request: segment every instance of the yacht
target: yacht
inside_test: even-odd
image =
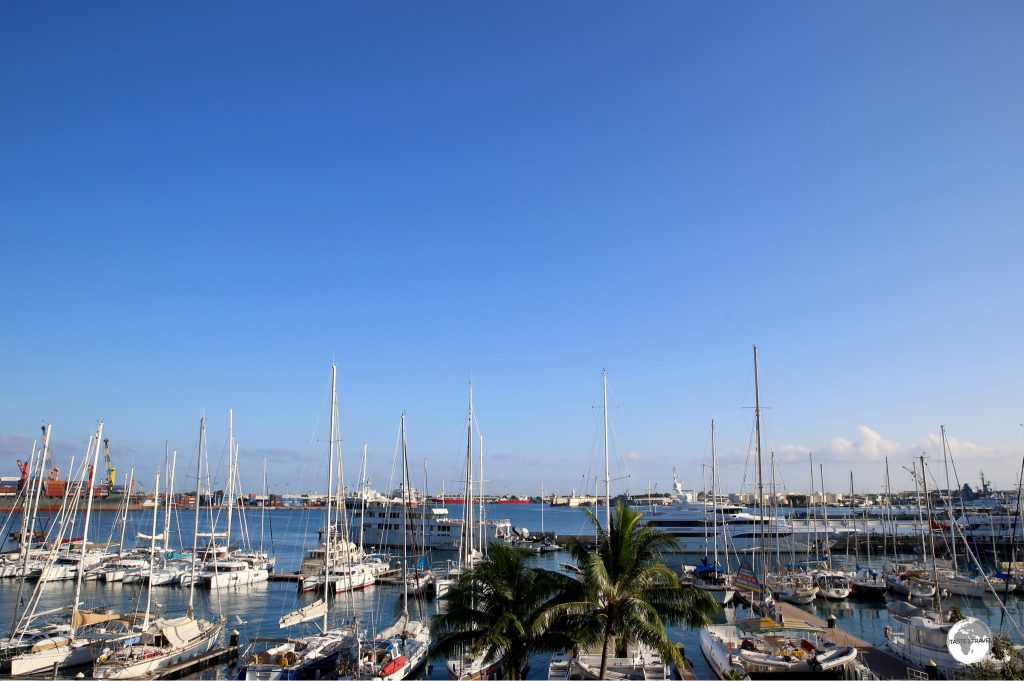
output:
[[[709,542],[713,542],[717,532],[718,542],[736,552],[750,551],[760,549],[762,536],[770,547],[775,543],[787,545],[792,535],[792,529],[787,521],[780,517],[754,514],[735,504],[714,504],[696,501],[688,494],[683,494],[670,506],[647,510],[644,515],[646,525],[675,536],[679,540],[681,554],[705,554]]]

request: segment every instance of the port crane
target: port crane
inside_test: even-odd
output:
[[[116,468],[113,466],[110,454],[109,438],[104,438],[104,453],[105,465],[107,473],[106,483],[109,491],[112,492],[116,483]]]

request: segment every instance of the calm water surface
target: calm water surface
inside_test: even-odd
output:
[[[203,617],[225,617],[229,630],[238,630],[243,641],[258,636],[282,636],[276,622],[281,615],[316,600],[314,594],[299,594],[293,582],[270,582],[239,589],[195,592],[196,611]],[[277,572],[297,571],[305,550],[313,546],[324,516],[321,510],[271,511],[265,513],[263,525],[263,546],[278,555]],[[390,624],[401,608],[401,592],[397,587],[378,585],[357,593],[342,595],[335,600],[331,616],[338,621],[356,616],[371,631]],[[834,612],[838,626],[872,643],[884,641],[883,628],[889,623],[884,604],[869,604],[852,601],[830,604],[819,600],[807,610],[824,618]],[[139,585],[84,583],[81,597],[87,607],[107,607],[123,610],[146,608],[146,589]],[[544,530],[561,534],[589,534],[593,529],[582,509],[548,508],[544,510]],[[486,505],[487,518],[507,518],[516,526],[539,532],[541,523],[539,504],[521,505]],[[158,587],[153,590],[155,610],[172,617],[183,613],[188,603],[188,590],[177,587]],[[673,639],[683,643],[700,679],[712,675],[700,652],[698,632],[673,628]],[[988,596],[984,600],[964,599],[958,602],[965,614],[976,616],[999,628],[1000,612],[995,600]],[[9,630],[16,607],[18,580],[0,580],[0,624]],[[74,581],[46,585],[40,609],[57,608],[73,601]],[[117,514],[110,512],[94,513],[90,537],[94,541],[117,540],[121,527],[111,528]],[[172,547],[191,546],[194,515],[189,511],[180,511],[172,528]],[[137,532],[150,532],[152,512],[138,511],[129,515],[126,545],[134,545]],[[260,512],[248,511],[244,519],[253,547],[260,544]],[[435,612],[435,603],[410,601],[412,617],[428,617]],[[546,678],[547,655],[532,660],[529,677]],[[537,564],[554,569],[566,554],[556,553],[537,557]],[[1021,622],[1021,601],[1012,595],[1007,606],[1012,617]],[[435,551],[430,560],[440,568],[453,554]],[[427,673],[428,678],[447,678],[443,665],[436,665]],[[744,615],[730,609],[719,613],[720,622]],[[199,531],[207,531],[210,525],[208,512],[202,512]],[[206,672],[207,678],[232,672],[229,667]],[[453,518],[462,516],[460,504],[448,507]],[[288,630],[288,635],[304,634],[300,626]],[[1004,618],[1002,630],[1012,632],[1009,620]],[[216,524],[222,529],[226,521],[222,516]],[[668,561],[675,568],[681,558]],[[76,527],[74,537],[82,534]]]

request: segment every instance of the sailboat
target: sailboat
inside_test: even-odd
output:
[[[709,593],[719,605],[725,606],[732,601],[735,594],[735,590],[732,585],[732,580],[727,569],[723,569],[719,561],[719,513],[717,503],[717,458],[715,428],[715,422],[712,418],[711,426],[712,461],[711,476],[712,515],[713,543],[713,561],[710,566],[706,564],[697,566],[694,572],[693,585]]]
[[[755,597],[762,597],[755,605],[760,614],[735,624],[713,625],[700,631],[701,650],[717,676],[745,678],[749,676],[791,678],[798,675],[813,674],[815,678],[845,678],[849,667],[857,657],[857,649],[851,646],[837,646],[819,636],[816,629],[803,622],[791,622],[784,619],[775,607],[770,594],[764,591],[759,576],[765,570],[764,542],[762,536],[760,561],[752,566],[743,565],[736,579],[736,586],[745,585]],[[761,467],[761,409],[760,405],[757,346],[754,346],[755,431],[756,435],[758,498],[760,508],[764,509],[764,488]]]
[[[830,541],[826,540],[826,553],[827,569],[820,569],[814,572],[814,583],[819,588],[818,595],[827,600],[834,601],[843,600],[849,597],[852,591],[849,576],[845,571],[833,569],[833,560]],[[821,482],[822,498],[822,509],[824,517],[826,538],[831,536],[827,506],[825,500],[825,487],[823,473],[823,465],[819,463],[819,474]]]
[[[444,580],[438,580],[437,592],[440,599],[464,571],[472,568],[482,557],[485,549],[482,516],[484,509],[483,498],[481,493],[479,506],[478,527],[474,528],[473,513],[473,459],[473,432],[474,418],[472,385],[470,383],[466,470],[467,474],[466,499],[466,516],[463,527],[462,551],[457,566],[450,570]],[[481,651],[475,654],[465,649],[460,655],[445,660],[450,679],[476,679],[485,678],[500,667],[500,660],[487,661],[485,651]],[[481,457],[481,480],[483,478]]]
[[[151,622],[150,608],[153,584],[151,579],[147,591],[147,606],[140,635],[134,638],[137,642],[114,649],[107,649],[96,661],[93,671],[94,678],[131,679],[144,677],[181,662],[204,654],[210,651],[224,628],[223,617],[217,623],[195,617],[194,603],[195,579],[190,579],[189,604],[185,615],[175,618],[160,617]],[[196,566],[201,470],[202,458],[205,442],[205,416],[200,420],[200,429],[196,478],[197,482],[195,519],[191,565],[191,575],[196,575]]]
[[[931,664],[936,665],[939,678],[951,678],[963,671],[963,665],[950,654],[947,640],[954,623],[947,621],[941,611],[939,593],[932,592],[932,612],[916,611],[905,616],[892,615],[893,626],[887,627],[885,631],[887,639],[886,649],[915,668],[922,669]],[[934,557],[934,528],[931,522],[931,512],[927,484],[927,472],[923,456],[920,456],[921,482],[929,524],[928,534],[931,557],[932,584],[939,583],[938,570]],[[990,651],[985,660],[1001,667],[1002,661],[995,658]]]
[[[210,531],[211,545],[207,551],[210,558],[204,565],[203,570],[199,577],[201,586],[212,589],[245,586],[269,580],[270,559],[265,555],[242,554],[231,549],[234,508],[236,496],[235,488],[237,477],[237,468],[239,445],[235,440],[233,430],[233,410],[229,410],[228,475],[226,495],[227,499],[227,521],[224,547],[218,547],[215,542],[220,533]]]
[[[886,587],[878,572],[871,567],[871,549],[874,542],[873,537],[868,527],[867,516],[865,512],[862,516],[864,520],[864,542],[867,566],[859,566],[861,541],[856,541],[857,553],[857,561],[855,574],[850,581],[851,587],[851,596],[867,599],[884,600]],[[853,474],[851,470],[850,477],[851,500],[854,494],[853,481]],[[885,543],[884,537],[885,527],[884,516],[882,520],[883,542],[883,551]]]
[[[459,557],[454,561],[449,561],[446,573],[436,579],[436,590],[437,598],[444,598],[449,588],[455,584],[462,573],[472,567],[482,554],[476,549],[473,517],[474,505],[473,475],[474,471],[473,438],[473,396],[472,383],[469,387],[469,399],[467,449],[466,463],[465,514],[462,524],[462,534],[459,546]],[[481,512],[483,504],[479,504]]]
[[[403,591],[403,609],[393,624],[369,640],[358,637],[354,646],[353,657],[342,659],[338,678],[371,679],[386,681],[411,678],[414,672],[425,662],[431,639],[428,623],[409,619],[408,538],[403,545],[402,577]],[[402,455],[403,488],[409,489],[408,457],[404,411],[401,416],[401,432],[400,439]],[[408,530],[409,504],[405,503],[403,507],[403,526]]]
[[[25,641],[27,633],[30,645],[9,659],[9,673],[15,677],[33,673],[83,665],[93,662],[97,653],[103,646],[118,643],[133,634],[132,627],[117,614],[85,611],[80,608],[81,589],[84,578],[95,483],[95,473],[104,424],[100,422],[95,436],[91,436],[75,500],[75,511],[85,485],[88,489],[80,557],[76,564],[75,587],[70,621],[66,628],[45,632],[40,636],[34,635],[30,629],[41,594],[48,580],[41,578],[15,630],[20,634],[14,638],[16,645]],[[60,545],[63,535],[57,537],[56,545]]]
[[[320,634],[290,639],[250,657],[241,673],[240,678],[265,681],[275,679],[318,678],[335,676],[338,659],[349,647],[352,633],[347,630],[331,630],[329,626],[329,599],[334,583],[325,577],[331,574],[336,551],[325,551],[319,583],[323,596],[310,604],[288,613],[279,619],[279,627],[283,629],[307,622],[319,621]],[[340,440],[337,424],[337,366],[332,363],[328,448],[328,483],[326,513],[326,546],[332,546],[332,509],[334,498],[335,456],[335,443]]]

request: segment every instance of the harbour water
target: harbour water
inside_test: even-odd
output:
[[[225,617],[228,631],[237,630],[243,643],[255,637],[272,637],[285,635],[277,626],[278,617],[318,598],[316,594],[299,594],[294,582],[268,582],[249,587],[214,591],[196,589],[196,611],[201,617]],[[306,550],[313,547],[325,517],[321,509],[269,510],[262,516],[263,546],[278,557],[276,572],[297,571]],[[338,621],[358,616],[361,625],[370,631],[389,624],[401,607],[401,592],[397,586],[376,585],[365,590],[335,597],[331,617]],[[889,617],[883,603],[866,603],[853,600],[831,603],[819,600],[807,608],[824,619],[833,613],[840,627],[872,643],[881,644]],[[107,607],[121,611],[146,608],[146,590],[142,586],[88,582],[83,585],[82,600],[86,607]],[[966,615],[976,616],[1018,640],[1009,619],[1022,620],[1021,599],[1009,595],[1006,615],[1002,615],[995,598],[989,595],[982,599],[959,599],[944,603],[944,608],[955,602]],[[587,535],[594,530],[582,508],[544,507],[544,531],[558,534]],[[509,519],[514,526],[540,532],[540,504],[489,504],[484,508],[488,519]],[[178,587],[155,587],[153,604],[157,611],[172,616],[185,612],[189,590]],[[701,655],[697,632],[675,627],[671,632],[674,640],[682,642],[699,678],[713,677]],[[46,584],[39,610],[66,606],[73,599],[74,581]],[[0,621],[7,629],[16,610],[18,579],[0,579]],[[192,511],[177,511],[171,534],[171,547],[191,547],[193,519]],[[95,513],[89,537],[94,541],[117,540],[121,527],[113,528],[116,512]],[[137,533],[150,531],[152,512],[136,511],[129,514],[125,546],[135,546]],[[244,515],[250,541],[257,548],[260,544],[261,512],[250,510]],[[435,602],[410,601],[411,617],[430,617],[436,610]],[[563,552],[537,556],[537,564],[554,570],[566,557]],[[530,678],[546,678],[547,655],[531,660]],[[448,552],[432,552],[429,560],[439,568],[454,556]],[[435,665],[423,673],[428,678],[445,678],[444,665]],[[674,556],[666,560],[671,567],[678,568],[683,561],[693,562],[693,557]],[[231,666],[207,671],[205,678],[232,674]],[[727,609],[718,614],[722,622],[743,615]],[[209,514],[205,510],[200,519],[201,531],[210,527]],[[460,517],[463,509],[458,504],[449,506],[451,517]],[[301,635],[301,626],[288,630],[287,635]],[[222,529],[225,520],[222,513],[217,525]],[[237,534],[232,543],[240,544]]]

